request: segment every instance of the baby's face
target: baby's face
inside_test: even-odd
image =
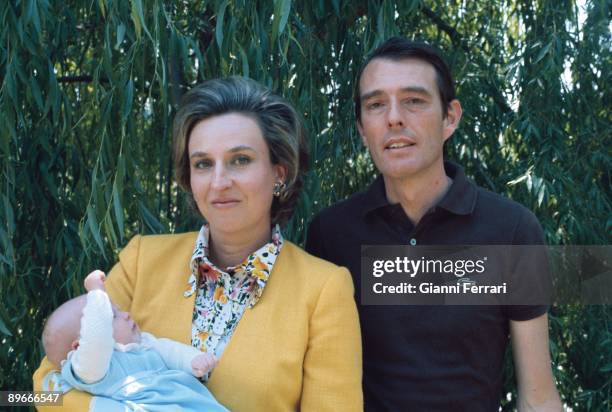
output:
[[[112,305],[113,311],[113,337],[116,342],[121,344],[138,343],[141,341],[140,331],[136,323],[130,317],[129,313],[120,310],[115,304]]]

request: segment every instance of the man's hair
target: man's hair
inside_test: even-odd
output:
[[[363,63],[359,71],[354,84],[354,97],[353,95],[355,115],[357,122],[361,123],[361,97],[360,82],[363,72],[369,63],[375,59],[385,59],[393,61],[400,61],[406,59],[416,59],[421,60],[432,65],[435,70],[439,95],[442,106],[443,117],[445,117],[451,101],[456,98],[455,93],[452,76],[449,68],[437,49],[423,42],[416,42],[400,37],[392,37],[375,49],[366,59]]]
[[[215,116],[231,113],[238,113],[252,118],[257,122],[269,151],[272,164],[285,166],[287,173],[286,187],[278,197],[274,197],[271,210],[272,223],[285,223],[290,217],[301,191],[308,162],[307,145],[301,119],[291,104],[268,89],[253,80],[240,77],[230,77],[207,80],[191,89],[183,98],[174,120],[173,132],[174,138],[173,149],[176,180],[183,189],[191,193],[188,149],[189,139],[193,128],[200,122]]]

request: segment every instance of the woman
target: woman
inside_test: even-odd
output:
[[[152,236],[135,236],[119,255],[119,261],[110,273],[106,286],[111,299],[132,316],[142,329],[155,335],[191,344],[201,350],[214,353],[220,360],[206,384],[220,403],[233,411],[314,411],[361,410],[361,342],[349,271],[313,257],[282,237],[279,226],[288,219],[299,194],[306,162],[304,138],[298,116],[289,104],[251,80],[233,77],[206,81],[186,94],[174,123],[174,158],[178,183],[192,195],[199,211],[207,222],[198,233]],[[63,405],[87,408],[90,397],[73,391],[65,396]],[[45,359],[34,377],[36,389],[41,389],[41,380],[54,367]]]

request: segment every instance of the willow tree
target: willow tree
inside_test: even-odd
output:
[[[365,54],[392,34],[428,41],[441,48],[452,66],[465,115],[460,128],[447,147],[448,156],[465,165],[467,173],[480,184],[523,203],[537,214],[551,244],[609,244],[612,226],[610,133],[610,2],[603,0],[589,0],[583,8],[570,0],[421,1],[415,0],[221,1],[13,0],[0,3],[0,165],[2,177],[0,195],[0,288],[4,305],[0,305],[0,385],[2,390],[30,388],[30,375],[42,356],[39,337],[44,319],[60,302],[81,292],[82,277],[92,268],[110,269],[120,249],[133,234],[193,230],[200,225],[187,200],[174,183],[170,152],[171,119],[183,92],[206,78],[230,75],[248,76],[262,82],[294,103],[303,117],[310,139],[311,169],[303,197],[285,233],[294,240],[302,243],[307,222],[316,211],[361,189],[373,179],[375,170],[356,132],[351,99],[354,76]],[[609,307],[552,307],[552,350],[556,376],[564,402],[576,410],[611,410],[612,354]],[[504,408],[513,408],[515,390],[509,373]]]

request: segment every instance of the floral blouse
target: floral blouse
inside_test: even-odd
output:
[[[192,323],[192,345],[202,351],[211,353],[220,358],[238,323],[247,307],[253,307],[261,297],[277,257],[281,250],[283,243],[283,237],[277,224],[273,229],[271,241],[251,254],[239,265],[222,269],[215,266],[209,259],[209,225],[203,225],[198,235],[191,261],[192,272],[184,295],[186,299],[196,293],[195,304]]]

